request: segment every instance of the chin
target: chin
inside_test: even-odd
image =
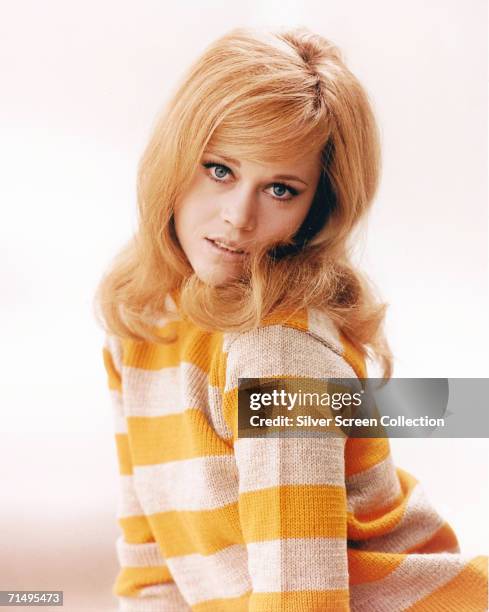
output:
[[[196,270],[196,274],[202,282],[210,286],[216,287],[217,286],[222,285],[233,280],[236,280],[237,276],[229,273],[229,271],[219,270],[221,269],[215,269],[213,270]]]

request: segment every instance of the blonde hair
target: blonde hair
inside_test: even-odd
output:
[[[369,210],[378,186],[381,159],[378,129],[367,94],[357,78],[346,67],[339,50],[333,43],[303,27],[274,32],[236,28],[209,45],[188,71],[157,122],[138,167],[138,231],[116,257],[99,284],[95,297],[96,316],[105,328],[120,337],[164,343],[174,338],[163,338],[154,328],[154,319],[168,316],[166,296],[177,290],[181,313],[203,329],[239,332],[255,328],[276,309],[295,312],[302,307],[318,308],[329,315],[362,356],[380,361],[386,380],[392,375],[392,355],[382,330],[387,304],[377,300],[370,280],[352,265],[348,240]],[[315,197],[307,216],[297,234],[253,253],[242,277],[216,287],[202,282],[192,269],[176,237],[173,216],[175,204],[186,190],[207,146],[257,163],[282,161],[290,157],[290,151],[321,152],[322,171]]]

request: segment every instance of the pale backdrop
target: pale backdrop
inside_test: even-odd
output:
[[[336,42],[371,96],[380,123],[384,157],[383,178],[364,243],[359,245],[358,259],[390,304],[386,329],[396,356],[394,376],[488,377],[487,90],[487,8],[484,0],[413,0],[407,4],[382,0],[277,1],[267,0],[178,2],[94,0],[77,1],[3,1],[0,29],[2,210],[1,239],[2,429],[0,474],[4,489],[1,517],[0,589],[65,589],[65,606],[71,610],[109,610],[116,606],[110,592],[115,573],[117,470],[110,409],[101,354],[102,334],[92,318],[91,299],[101,271],[135,228],[135,168],[154,120],[176,78],[211,40],[237,25],[306,25]],[[455,528],[465,553],[488,553],[488,440],[470,440],[392,440],[394,459],[423,482],[433,503]]]

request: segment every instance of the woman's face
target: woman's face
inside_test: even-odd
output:
[[[240,159],[232,159],[208,150],[203,156],[186,193],[177,202],[174,213],[175,227],[179,242],[193,269],[200,279],[209,285],[217,285],[239,277],[240,270],[247,255],[230,252],[217,245],[215,241],[249,252],[258,246],[294,235],[305,219],[314,197],[321,170],[319,152],[280,163],[260,164]]]

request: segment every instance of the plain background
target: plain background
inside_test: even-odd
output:
[[[0,474],[4,489],[1,511],[2,542],[0,560],[1,589],[56,589],[65,591],[65,607],[70,610],[108,610],[116,608],[110,591],[116,574],[115,539],[119,533],[115,520],[118,476],[110,406],[102,360],[103,335],[92,315],[92,297],[102,271],[136,227],[135,185],[137,164],[157,114],[180,75],[208,43],[234,26],[306,25],[335,42],[370,95],[381,128],[383,151],[383,177],[363,244],[359,245],[359,262],[388,302],[387,333],[396,357],[395,377],[488,377],[487,52],[487,6],[485,0],[441,0],[401,2],[346,0],[288,2],[284,0],[165,2],[161,1],[3,1],[0,30],[2,215],[1,235],[2,441],[0,448]],[[424,440],[391,440],[394,460],[421,481],[434,505],[454,527],[466,554],[488,554],[488,440]]]

